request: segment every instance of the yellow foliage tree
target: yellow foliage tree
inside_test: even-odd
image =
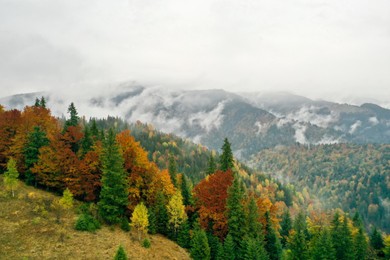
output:
[[[131,217],[131,224],[130,224],[133,228],[137,229],[139,242],[140,240],[141,242],[141,235],[147,233],[149,224],[148,219],[148,211],[145,205],[141,201],[135,208],[133,213]]]
[[[185,207],[183,203],[183,198],[181,193],[180,190],[177,190],[170,200],[167,206],[167,209],[169,217],[169,224],[173,227],[175,235],[177,231],[177,230],[181,224],[187,220],[187,216],[185,211]]]

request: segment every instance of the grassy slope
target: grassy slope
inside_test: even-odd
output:
[[[15,198],[11,198],[4,189],[2,176],[0,176],[0,259],[113,259],[119,244],[123,245],[130,259],[191,259],[186,251],[173,242],[160,235],[149,236],[152,246],[148,249],[143,248],[136,239],[136,235],[124,232],[118,228],[113,229],[105,226],[94,234],[74,230],[73,226],[77,217],[73,209],[63,213],[61,219],[61,223],[57,223],[55,212],[50,206],[53,199],[59,199],[54,195],[20,183]]]

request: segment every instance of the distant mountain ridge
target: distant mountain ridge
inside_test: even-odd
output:
[[[62,116],[70,102],[74,101],[81,114],[100,117],[110,115],[119,116],[131,122],[140,121],[153,124],[156,128],[166,132],[171,132],[183,137],[205,145],[212,149],[219,149],[225,136],[229,137],[236,156],[241,159],[248,159],[262,149],[283,145],[289,145],[297,143],[306,144],[337,143],[344,142],[361,144],[368,143],[390,143],[390,110],[374,104],[364,104],[359,106],[323,101],[316,101],[308,98],[287,93],[272,93],[268,94],[254,93],[233,93],[218,89],[206,90],[170,90],[159,87],[146,87],[130,83],[111,89],[106,89],[103,94],[95,93],[85,97],[69,97],[59,94],[47,92],[32,93],[16,95],[0,99],[0,103],[8,108],[21,108],[34,103],[35,97],[45,95],[54,115]]]

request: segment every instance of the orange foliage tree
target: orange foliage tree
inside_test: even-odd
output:
[[[227,226],[226,207],[227,191],[233,181],[233,173],[229,170],[225,172],[219,170],[203,179],[194,189],[194,196],[199,214],[200,223],[203,228],[207,230],[211,227],[214,234],[222,239],[227,235]]]

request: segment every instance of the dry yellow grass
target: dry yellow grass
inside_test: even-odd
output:
[[[61,223],[57,223],[55,212],[50,207],[51,202],[58,197],[50,193],[27,186],[21,183],[14,199],[4,189],[2,177],[0,175],[0,259],[112,259],[121,243],[125,249],[129,259],[190,259],[188,252],[173,242],[160,235],[149,236],[151,243],[151,248],[147,249],[142,247],[134,235],[123,231],[118,228],[103,227],[95,233],[76,231],[73,227],[77,216],[73,209],[62,214]]]

